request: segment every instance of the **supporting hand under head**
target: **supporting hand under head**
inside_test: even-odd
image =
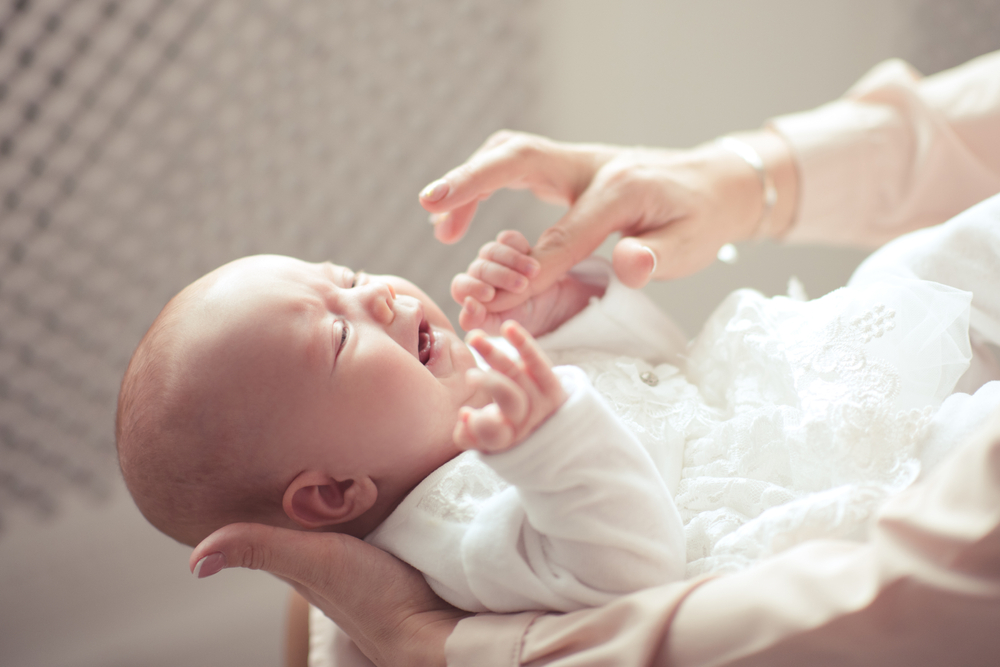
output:
[[[375,664],[381,666],[411,665],[424,667],[445,665],[445,642],[461,618],[471,614],[452,607],[435,595],[420,572],[389,554],[352,536],[329,532],[309,532],[249,523],[238,523],[225,526],[204,539],[193,551],[189,562],[192,572],[202,578],[228,568],[246,568],[267,571],[290,584],[310,603],[319,609],[347,633],[362,652]]]
[[[536,342],[525,329],[513,321],[506,321],[501,328],[503,336],[518,352],[520,359],[512,359],[495,347],[481,330],[471,331],[465,340],[479,352],[491,367],[489,371],[471,369],[466,373],[471,385],[485,388],[494,401],[481,409],[462,407],[454,433],[455,444],[461,449],[474,449],[484,453],[499,453],[509,449],[524,439],[554,413],[566,400],[565,392],[549,361]]]
[[[797,199],[797,173],[791,151],[781,136],[765,130],[739,136],[759,153],[777,189],[777,200],[762,228],[763,194],[758,174],[743,158],[713,141],[688,150],[563,143],[535,135],[506,131],[495,133],[467,161],[421,191],[420,202],[432,215],[437,239],[450,244],[462,238],[480,202],[501,188],[530,189],[538,198],[570,207],[562,219],[542,234],[530,253],[540,267],[525,290],[499,288],[492,298],[479,301],[490,313],[507,311],[549,288],[614,232],[623,234],[613,251],[613,269],[624,284],[639,288],[652,278],[667,279],[689,275],[711,264],[723,244],[753,237],[763,232],[779,237],[790,225]]]

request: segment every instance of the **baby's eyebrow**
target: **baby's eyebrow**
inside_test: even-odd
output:
[[[330,280],[338,286],[350,286],[355,277],[356,273],[348,267],[337,264],[331,261],[326,261],[321,264],[326,271]]]

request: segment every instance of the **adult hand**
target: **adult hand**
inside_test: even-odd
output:
[[[444,643],[459,620],[468,614],[445,603],[433,593],[419,572],[385,552],[351,536],[333,533],[313,533],[247,523],[227,525],[213,533],[196,547],[190,558],[191,571],[200,577],[210,576],[225,568],[238,567],[268,571],[289,583],[309,602],[320,609],[348,634],[363,653],[377,665],[445,665]]]
[[[528,290],[519,293],[501,290],[484,306],[491,312],[510,309],[552,285],[574,265],[592,253],[613,231],[623,234],[613,252],[613,268],[623,284],[641,288],[650,278],[665,279],[687,276],[711,264],[723,244],[755,236],[763,209],[763,192],[757,173],[744,159],[713,142],[688,150],[675,150],[557,142],[530,134],[504,131],[495,134],[467,161],[421,191],[421,204],[432,213],[437,239],[447,243],[458,241],[470,224],[479,203],[500,188],[529,189],[542,200],[564,204],[570,207],[562,219],[542,234],[531,253],[542,267]],[[761,154],[778,191],[777,205],[770,212],[768,229],[780,234],[792,220],[797,194],[797,178],[791,150],[780,136],[767,130],[739,136]]]

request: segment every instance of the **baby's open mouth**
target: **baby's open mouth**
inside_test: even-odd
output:
[[[433,341],[433,333],[429,325],[426,320],[421,320],[418,332],[418,357],[421,363],[426,365],[430,358]]]

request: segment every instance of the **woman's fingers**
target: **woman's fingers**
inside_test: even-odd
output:
[[[726,227],[712,221],[717,217],[726,216],[703,211],[699,211],[654,228],[621,239],[616,246],[612,258],[615,273],[624,284],[636,288],[645,284],[644,279],[668,280],[691,275],[707,267],[717,259],[718,251],[728,239]],[[652,261],[654,254],[657,261]]]
[[[475,204],[502,188],[530,189],[544,201],[571,204],[587,186],[600,164],[607,160],[609,151],[595,147],[564,144],[531,134],[506,131],[493,136],[463,164],[427,186],[420,192],[420,203],[429,213],[450,214],[437,220],[435,234],[442,242],[453,243],[463,235],[475,211]]]
[[[592,254],[611,233],[630,227],[641,216],[637,211],[641,201],[620,196],[620,189],[603,186],[596,180],[587,191],[582,193],[575,203],[557,223],[542,233],[532,250],[531,255],[539,264],[539,269],[527,290],[519,293],[507,290],[501,291],[486,306],[490,312],[506,311],[516,307],[531,297],[548,289],[578,263]]]
[[[644,287],[654,275],[659,262],[658,256],[654,250],[639,239],[634,237],[626,237],[619,240],[615,246],[612,255],[612,264],[616,275],[623,284],[634,289],[638,289]]]
[[[241,568],[267,571],[286,580],[311,588],[323,588],[336,594],[341,586],[348,592],[352,586],[317,565],[321,562],[332,563],[334,572],[344,567],[351,569],[351,556],[357,552],[358,546],[350,543],[356,539],[346,535],[330,534],[331,539],[318,542],[309,538],[309,533],[251,523],[239,523],[226,526],[216,531],[200,543],[192,552],[189,563],[191,571],[201,578],[215,574],[222,569]]]
[[[447,244],[453,244],[461,239],[475,215],[479,200],[475,200],[450,211],[432,214],[431,221],[434,226],[435,237],[440,241]]]
[[[467,614],[446,604],[432,592],[420,572],[385,552],[351,536],[336,533],[299,531],[247,523],[227,525],[214,532],[196,547],[190,558],[190,568],[201,576],[209,576],[224,568],[240,567],[267,571],[289,582],[311,603],[319,608],[350,636],[362,651],[377,664],[401,664],[420,655],[424,661],[417,664],[444,664],[444,642],[458,620]]]
[[[428,212],[440,212],[451,211],[470,202],[477,201],[502,188],[509,187],[525,187],[525,177],[539,172],[542,166],[553,167],[559,165],[546,164],[545,159],[547,154],[557,150],[556,143],[542,137],[518,133],[510,133],[504,140],[486,144],[472,155],[466,162],[424,188],[420,194],[420,202]]]

